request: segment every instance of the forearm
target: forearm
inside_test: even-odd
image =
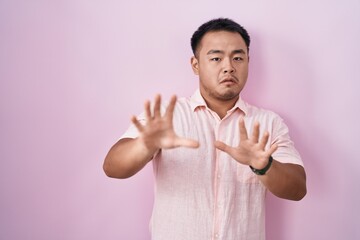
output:
[[[103,168],[107,176],[114,178],[127,178],[132,176],[142,169],[152,158],[155,153],[157,149],[150,150],[145,147],[138,138],[134,139],[127,138],[120,140],[111,148],[106,157],[104,161]]]
[[[270,168],[265,175],[259,177],[261,181],[268,189],[271,192],[275,195],[281,198],[298,201],[302,199],[306,194],[306,175],[303,167],[299,165],[286,163],[281,163],[275,160],[274,160]]]

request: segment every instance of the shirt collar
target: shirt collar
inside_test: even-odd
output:
[[[204,99],[201,94],[199,89],[197,89],[190,99],[190,105],[192,110],[194,111],[199,107],[207,107],[206,103]],[[246,115],[248,110],[247,105],[241,98],[239,95],[239,98],[232,109],[231,108],[228,112],[232,111],[238,108],[240,110]]]

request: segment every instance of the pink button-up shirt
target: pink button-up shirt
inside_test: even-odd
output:
[[[249,135],[256,120],[260,123],[260,135],[266,130],[270,133],[269,143],[278,143],[279,149],[271,156],[278,161],[303,165],[299,155],[288,135],[288,129],[279,116],[272,112],[257,108],[246,103],[240,98],[232,109],[228,111],[226,116],[222,119],[214,112],[208,108],[198,89],[191,98],[183,98],[178,100],[175,108],[173,122],[175,131],[179,136],[199,140],[200,147],[196,149],[180,148],[159,151],[152,160],[155,177],[155,200],[150,227],[153,240],[214,240],[218,239],[235,240],[260,240],[265,239],[265,199],[266,189],[255,174],[251,172],[249,166],[240,164],[227,154],[214,148],[214,140],[220,140],[231,146],[237,146],[239,142],[239,119],[243,117]],[[135,127],[131,126],[121,138],[135,138],[138,134]],[[139,116],[139,121],[146,121],[143,114]]]

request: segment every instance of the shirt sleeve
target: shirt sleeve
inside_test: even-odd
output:
[[[304,166],[303,162],[298,151],[296,149],[289,135],[289,130],[285,123],[284,123],[283,119],[278,116],[274,119],[273,125],[272,140],[271,144],[277,143],[276,144],[278,145],[278,149],[272,154],[272,157],[278,161],[284,163],[288,163],[297,164],[303,166]]]

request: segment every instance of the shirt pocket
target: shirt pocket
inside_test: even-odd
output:
[[[244,165],[241,165],[237,166],[237,179],[239,182],[246,183],[259,183],[260,180],[258,178],[256,174],[252,172],[249,166]]]

